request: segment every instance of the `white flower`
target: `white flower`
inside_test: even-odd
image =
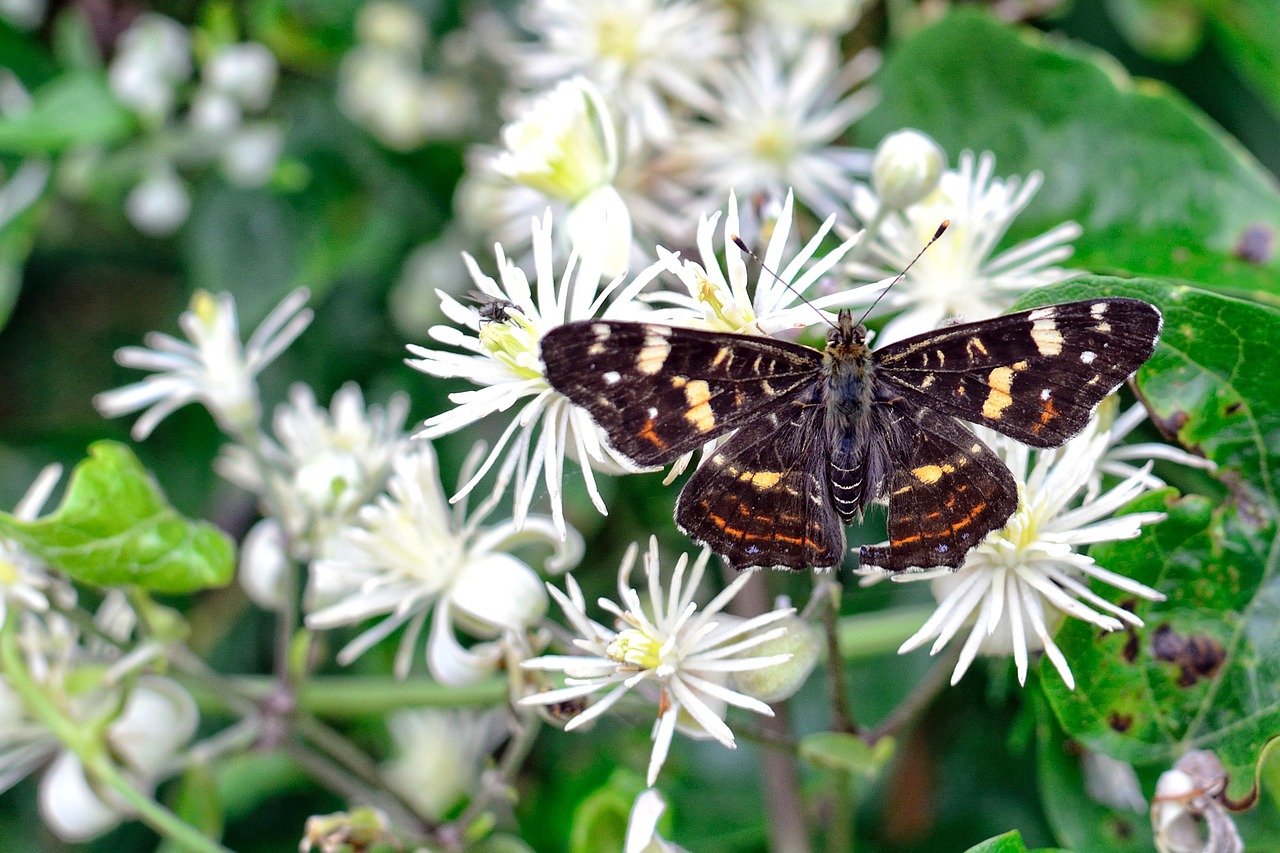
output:
[[[175,102],[177,85],[187,80],[192,73],[191,40],[187,29],[173,19],[154,13],[146,13],[138,16],[117,41],[116,52],[107,71],[111,89],[121,101],[152,122],[159,123],[172,111]]]
[[[334,395],[329,411],[319,406],[310,387],[298,382],[291,388],[288,403],[276,407],[273,423],[278,445],[265,443],[267,473],[246,447],[229,446],[215,464],[223,477],[262,497],[267,513],[284,526],[281,532],[293,545],[293,556],[304,561],[319,553],[330,536],[340,527],[350,522],[356,510],[370,501],[383,488],[395,457],[404,451],[407,439],[403,431],[410,401],[405,394],[394,394],[385,410],[377,405],[366,408],[361,390],[355,383],[347,383]],[[263,572],[271,565],[269,559],[263,563]]]
[[[794,608],[779,609],[745,620],[717,615],[751,578],[751,573],[742,573],[700,610],[694,599],[711,552],[704,549],[692,565],[686,582],[687,554],[682,554],[674,566],[668,591],[662,589],[656,536],[652,537],[643,561],[648,582],[647,608],[629,579],[639,550],[633,543],[624,559],[618,575],[619,604],[601,598],[597,604],[616,618],[619,630],[612,630],[586,617],[583,593],[570,575],[566,579],[567,595],[548,584],[548,588],[579,636],[573,644],[586,655],[547,655],[523,662],[531,670],[560,671],[566,675],[565,686],[521,698],[521,705],[556,704],[607,690],[606,695],[566,725],[566,730],[576,729],[599,717],[635,687],[656,698],[660,712],[652,732],[654,744],[647,779],[652,787],[665,760],[676,728],[695,738],[713,737],[726,747],[735,748],[734,735],[723,719],[728,704],[769,716],[773,713],[766,703],[725,686],[731,673],[774,666],[790,660],[790,654],[747,656],[758,647],[785,634],[785,627],[768,627],[794,614]]]
[[[153,332],[145,339],[149,348],[127,347],[117,350],[116,361],[124,366],[156,372],[139,382],[94,396],[94,405],[104,417],[116,417],[146,408],[131,431],[136,440],[144,440],[167,415],[191,402],[202,402],[224,430],[234,436],[256,427],[261,412],[255,376],[296,339],[312,320],[312,311],[304,307],[309,295],[305,289],[298,289],[285,298],[263,321],[242,348],[233,296],[225,293],[216,298],[202,290],[193,295],[190,308],[180,316],[179,323],[191,344],[164,333]]]
[[[1037,451],[1033,465],[1029,447],[984,429],[978,432],[1011,469],[1019,486],[1019,506],[1005,526],[970,551],[963,566],[956,572],[938,571],[896,575],[894,580],[930,579],[939,606],[921,629],[899,647],[904,654],[932,640],[931,654],[936,654],[969,625],[969,631],[951,680],[954,685],[962,678],[978,653],[1014,657],[1020,683],[1025,683],[1030,651],[1043,649],[1070,689],[1075,682],[1067,660],[1053,640],[1053,633],[1068,615],[1110,631],[1144,624],[1136,615],[1089,590],[1088,577],[1150,601],[1164,601],[1164,594],[1108,570],[1075,549],[1102,542],[1131,539],[1139,535],[1142,527],[1165,519],[1162,512],[1142,512],[1112,517],[1114,512],[1156,485],[1146,466],[1105,492],[1089,488],[1115,437],[1096,414],[1081,434],[1057,449]]]
[[[106,734],[112,753],[120,759],[122,768],[134,783],[149,793],[158,781],[180,767],[179,753],[195,733],[199,718],[194,699],[175,681],[154,676],[142,676],[128,694],[120,714],[107,728]],[[57,756],[42,779],[39,791],[39,805],[42,816],[52,831],[65,841],[75,842],[89,840],[113,828],[123,819],[133,816],[132,808],[108,790],[91,784],[79,759],[72,752],[64,751]]]
[[[550,212],[533,223],[535,282],[532,288],[524,272],[506,257],[500,244],[496,248],[501,284],[483,273],[469,254],[463,257],[478,289],[484,297],[510,303],[506,320],[483,320],[476,310],[439,291],[443,312],[467,331],[441,325],[430,330],[431,337],[443,344],[465,350],[462,354],[409,345],[411,367],[441,378],[466,378],[481,388],[449,395],[456,408],[427,419],[419,435],[429,439],[450,433],[524,401],[485,462],[454,499],[470,492],[500,458],[495,494],[500,494],[514,478],[514,516],[519,526],[529,511],[539,474],[545,482],[556,527],[564,530],[561,485],[565,455],[572,455],[582,466],[586,487],[599,512],[607,513],[590,469],[614,473],[636,470],[631,464],[608,449],[590,415],[550,388],[544,375],[538,344],[543,334],[564,322],[601,317],[626,317],[636,294],[662,270],[661,264],[653,264],[624,286],[621,277],[599,290],[601,262],[598,252],[572,253],[558,280],[554,271]],[[534,432],[540,423],[543,429],[535,443]]]
[[[872,105],[875,98],[868,89],[854,90],[877,68],[878,56],[866,50],[841,66],[839,45],[834,38],[817,36],[806,42],[806,49],[796,57],[785,56],[775,40],[757,32],[748,42],[742,60],[715,69],[716,92],[709,107],[702,111],[706,120],[687,126],[666,156],[688,185],[699,192],[706,205],[716,204],[732,189],[745,198],[758,194],[779,200],[792,188],[800,202],[822,218],[845,208],[855,188],[854,174],[865,174],[870,166],[871,154],[835,144]]]
[[[672,135],[671,102],[709,106],[706,79],[715,67],[734,52],[728,12],[717,4],[698,0],[535,0],[522,6],[521,21],[537,38],[537,42],[511,45],[502,55],[511,59],[514,77],[528,88],[544,86],[581,73],[597,85],[627,118],[632,131],[643,137],[666,140]]]
[[[163,237],[174,233],[187,220],[191,206],[190,192],[169,161],[161,161],[148,170],[144,177],[128,194],[125,201],[125,213],[131,223],[142,233],[155,237]]]
[[[97,634],[84,633],[62,614],[24,612],[18,638],[27,672],[57,713],[88,728],[102,725],[104,710],[119,709],[103,730],[110,756],[133,785],[148,795],[158,782],[183,768],[182,750],[195,733],[199,715],[193,700],[183,687],[170,679],[145,674],[129,679],[121,677],[148,659],[142,647],[123,657],[114,642],[127,643],[137,619],[118,590],[107,594],[94,619]],[[52,760],[39,785],[39,804],[46,823],[62,840],[81,841],[96,837],[134,814],[132,808],[110,789],[91,783],[77,755],[62,749],[59,741],[25,708],[20,693],[0,677],[0,790],[5,790],[37,766]]]
[[[992,257],[994,250],[1017,215],[1024,209],[1043,181],[1036,172],[1026,178],[993,179],[994,156],[987,151],[977,160],[967,151],[961,154],[958,170],[944,172],[936,191],[904,211],[885,211],[879,199],[866,186],[858,186],[853,198],[853,213],[861,222],[879,224],[863,238],[868,241],[864,263],[851,264],[850,272],[857,280],[870,281],[901,272],[929,241],[944,220],[951,221],[947,230],[886,295],[881,306],[904,311],[887,323],[876,339],[882,345],[932,330],[953,317],[973,322],[995,316],[1008,309],[1022,292],[1067,278],[1071,272],[1052,265],[1071,256],[1070,242],[1081,234],[1080,226],[1070,221]]]
[[[382,772],[391,787],[422,816],[430,820],[442,820],[467,797],[474,794],[480,785],[484,762],[508,736],[504,712],[445,711],[431,708],[398,711],[386,722],[394,744],[395,758],[383,765]]]
[[[10,607],[44,613],[48,609],[50,591],[56,582],[46,567],[16,543],[0,537],[0,629],[6,624]],[[30,521],[38,517],[63,471],[57,464],[44,467],[11,514],[19,520]]]
[[[685,853],[685,849],[665,840],[658,834],[657,825],[667,805],[659,792],[653,788],[647,788],[638,795],[629,816],[623,851],[627,853]]]
[[[815,30],[838,34],[843,34],[853,28],[866,4],[866,0],[752,0],[747,5],[754,8],[756,14],[771,27],[798,29],[800,36],[809,35],[804,31]]]
[[[728,332],[769,335],[785,329],[795,329],[833,320],[815,309],[826,309],[867,298],[857,289],[813,298],[806,304],[802,300],[856,242],[849,239],[804,269],[813,259],[835,220],[831,216],[790,262],[783,266],[793,219],[793,200],[790,192],[774,225],[762,261],[772,272],[759,267],[754,288],[749,288],[748,263],[753,264],[733,242],[733,237],[741,232],[736,195],[730,192],[724,227],[724,269],[718,258],[712,238],[722,211],[701,218],[696,242],[702,263],[681,258],[659,246],[659,257],[687,288],[687,294],[660,292],[649,297],[654,302],[670,302],[675,308],[655,314],[671,322]]]
[[[557,550],[547,562],[549,570],[562,570],[581,557],[582,540],[571,530],[564,541],[548,519],[538,516],[527,517],[522,533],[510,522],[486,529],[477,528],[483,512],[464,522],[460,510],[451,515],[440,484],[435,453],[427,442],[421,442],[409,453],[397,457],[387,495],[359,510],[358,523],[342,530],[331,541],[327,555],[313,563],[306,599],[307,627],[325,630],[381,616],[387,617],[352,640],[337,656],[346,665],[399,627],[407,624],[394,667],[399,678],[407,675],[413,650],[428,614],[434,611],[425,657],[434,677],[445,684],[469,683],[491,673],[501,658],[501,645],[489,641],[464,649],[455,636],[456,625],[485,640],[524,631],[544,615],[547,600],[536,572],[503,549],[528,542],[548,544]]]
[[[408,58],[419,59],[427,41],[427,32],[420,12],[405,4],[396,2],[373,2],[361,7],[356,20],[357,38],[361,43],[400,53]]]
[[[617,141],[608,107],[598,89],[583,77],[564,81],[531,103],[520,118],[504,127],[502,133],[505,150],[492,161],[492,169],[514,181],[532,187],[550,198],[570,203],[566,232],[574,245],[603,245],[605,275],[616,275],[625,269],[631,243],[631,220],[625,203],[613,185],[619,166]]]

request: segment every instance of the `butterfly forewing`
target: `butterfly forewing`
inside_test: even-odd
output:
[[[756,566],[797,569],[840,564],[845,552],[844,525],[833,507],[829,487],[827,436],[820,407],[798,401],[767,413],[739,430],[703,462],[681,492],[676,511],[676,524],[694,540],[708,544],[737,569]]]
[[[614,321],[583,321],[555,327],[542,338],[541,347],[548,381],[561,393],[590,412],[617,451],[643,466],[665,463],[787,402],[811,384],[822,362],[822,354],[807,347],[763,337],[735,335],[651,324]]]
[[[960,567],[967,552],[990,532],[1004,524],[1017,507],[1017,485],[1011,473],[990,448],[954,419],[922,407],[915,412],[918,436],[916,449],[909,463],[896,470],[889,493],[888,546],[862,546],[860,563],[895,571],[911,568]]]
[[[1035,447],[1057,447],[1081,431],[1098,404],[1151,356],[1161,328],[1161,314],[1152,306],[1137,299],[1111,298],[1060,304],[943,329],[898,342],[877,351],[878,375],[915,403],[983,425]]]

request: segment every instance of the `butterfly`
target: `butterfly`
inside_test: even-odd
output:
[[[1083,429],[1097,406],[1152,355],[1163,323],[1158,308],[1132,298],[1101,298],[1048,306],[972,323],[953,325],[870,350],[866,330],[846,309],[828,332],[825,351],[774,338],[682,328],[654,323],[595,320],[568,323],[550,330],[540,341],[546,377],[553,388],[589,413],[617,452],[641,466],[660,466],[731,432],[727,440],[708,452],[676,501],[677,527],[737,567],[826,568],[843,562],[846,527],[876,501],[888,502],[888,545],[860,547],[860,562],[889,570],[961,566],[968,551],[1005,523],[1018,506],[1017,486],[1012,474],[991,449],[955,418],[980,424],[1039,449],[1060,446]]]

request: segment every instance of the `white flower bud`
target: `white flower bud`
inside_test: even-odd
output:
[[[203,88],[194,97],[186,118],[191,127],[209,136],[220,138],[232,132],[240,125],[242,118],[241,110],[233,98],[224,93]]]
[[[768,703],[779,702],[792,696],[805,682],[816,664],[822,645],[821,638],[812,626],[794,615],[768,626],[766,630],[785,627],[787,633],[751,649],[748,653],[751,657],[790,654],[790,660],[771,666],[732,673],[732,684],[739,691]]]
[[[892,209],[903,209],[928,196],[938,185],[946,165],[946,157],[941,148],[929,137],[918,131],[907,129],[888,135],[877,148],[872,165],[872,185],[883,206]]]
[[[204,81],[210,89],[230,96],[247,109],[255,112],[263,110],[269,103],[277,80],[278,66],[275,57],[265,45],[257,42],[245,42],[221,46],[217,49],[203,68]]]
[[[283,143],[282,133],[278,126],[268,123],[258,123],[234,135],[223,148],[220,159],[224,173],[231,182],[241,187],[254,187],[264,185],[274,172]]]
[[[130,191],[125,202],[126,215],[136,228],[146,234],[157,237],[168,236],[177,230],[186,220],[190,212],[191,200],[186,186],[168,163],[152,171]]]
[[[190,36],[181,24],[165,16],[148,13],[140,16],[118,41],[116,54],[108,71],[109,84],[118,98],[143,116],[155,121],[164,118],[173,108],[176,85],[188,79],[192,71]]]
[[[381,48],[411,56],[418,56],[425,46],[427,35],[424,24],[419,14],[412,8],[402,3],[390,2],[375,2],[363,7],[358,16],[356,26],[358,40],[367,46]]]
[[[262,608],[273,611],[283,608],[287,603],[284,596],[284,579],[289,566],[288,556],[285,552],[284,535],[279,523],[273,519],[263,519],[254,525],[245,538],[241,548],[237,579],[249,599]]]

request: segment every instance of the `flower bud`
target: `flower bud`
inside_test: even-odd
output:
[[[794,615],[766,627],[770,630],[780,627],[786,628],[786,633],[751,649],[748,653],[751,657],[790,654],[791,658],[781,664],[731,674],[733,686],[743,693],[768,703],[775,703],[789,698],[803,685],[816,664],[822,644],[818,632],[810,625]]]
[[[903,209],[925,198],[937,187],[946,165],[946,157],[941,148],[929,137],[918,131],[907,129],[888,135],[878,146],[872,163],[872,187],[883,205],[891,209]]]

